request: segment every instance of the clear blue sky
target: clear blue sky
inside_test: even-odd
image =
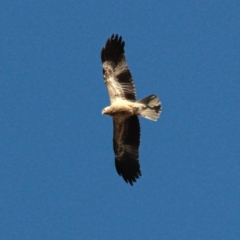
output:
[[[240,1],[130,1],[94,1],[87,3],[83,1],[51,1],[1,1],[0,6],[0,60],[0,132],[0,240],[97,239],[115,239],[214,240],[240,240],[240,146],[239,142],[240,128]],[[115,170],[112,143],[113,128],[111,117],[101,115],[102,109],[109,104],[109,98],[103,81],[100,52],[107,39],[113,32],[123,36],[128,64],[135,82],[138,100],[155,92],[160,98],[164,109],[158,123],[141,118],[141,135],[140,158],[142,176],[133,187],[125,183]]]

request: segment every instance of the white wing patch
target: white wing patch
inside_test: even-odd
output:
[[[103,63],[104,75],[104,81],[107,87],[110,98],[110,102],[112,103],[118,100],[122,100],[125,99],[123,90],[123,86],[117,81],[116,75],[112,66],[109,62],[105,62]]]

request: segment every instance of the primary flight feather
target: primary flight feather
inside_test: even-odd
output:
[[[123,177],[124,180],[132,185],[141,175],[139,160],[140,131],[140,126],[138,116],[141,116],[148,119],[156,121],[160,115],[162,108],[161,103],[156,95],[153,94],[136,102],[136,92],[132,76],[127,66],[124,49],[124,41],[122,41],[122,37],[113,34],[107,41],[104,47],[102,48],[101,57],[103,69],[103,73],[104,81],[107,87],[110,98],[111,105],[102,110],[102,114],[110,115],[113,119],[114,132],[113,141],[113,145],[115,156],[115,164],[118,174]]]

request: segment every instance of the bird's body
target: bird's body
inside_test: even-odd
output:
[[[130,71],[128,69],[124,53],[124,43],[121,37],[112,35],[107,41],[105,47],[103,47],[101,54],[103,69],[104,81],[107,87],[110,98],[111,105],[103,109],[102,114],[110,115],[113,119],[114,131],[113,144],[115,156],[115,164],[118,174],[122,176],[124,180],[132,185],[141,175],[139,160],[138,159],[139,155],[138,150],[140,143],[140,126],[138,116],[141,116],[156,121],[160,114],[162,109],[161,104],[157,96],[153,94],[139,101],[136,101],[136,95],[135,88]]]
[[[102,113],[108,115],[113,116],[113,117],[117,115],[118,118],[120,114],[126,116],[126,118],[131,116],[134,115],[139,115],[144,106],[145,105],[137,102],[133,102],[125,100],[120,100],[115,102],[108,107],[104,108]]]

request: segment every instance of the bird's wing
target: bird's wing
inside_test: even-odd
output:
[[[112,35],[107,41],[101,52],[101,58],[102,62],[103,70],[104,81],[107,87],[109,94],[111,104],[115,101],[120,99],[124,99],[132,101],[136,101],[136,95],[134,83],[130,72],[127,65],[125,56],[124,51],[124,41],[122,41],[122,37],[118,37],[118,35]]]
[[[114,131],[113,144],[115,156],[115,163],[116,169],[119,175],[123,177],[124,180],[128,183],[128,181],[131,185],[141,176],[140,165],[138,159],[139,155],[138,150],[140,142],[140,126],[138,117],[135,115],[128,118],[122,122],[117,119],[118,118],[113,118],[114,127]]]

